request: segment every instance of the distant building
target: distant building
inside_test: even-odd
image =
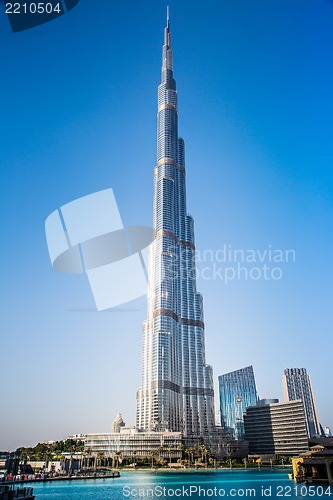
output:
[[[330,428],[327,425],[324,429],[324,433],[325,437],[330,437],[332,436]]]
[[[112,433],[119,433],[121,428],[121,427],[125,427],[125,422],[123,421],[122,414],[120,413],[118,413],[115,419],[112,424]]]
[[[67,439],[69,439],[73,441],[84,441],[85,437],[85,434],[74,434],[67,437]]]
[[[227,459],[243,459],[248,457],[249,453],[249,444],[247,441],[241,440],[232,440],[227,443],[226,448],[226,455],[224,456],[224,460]]]
[[[254,374],[253,367],[250,366],[218,376],[219,384],[220,405],[221,421],[221,425],[227,435],[229,435],[232,439],[241,440],[244,438],[244,426],[243,415],[247,407],[256,405],[258,400]]]
[[[320,426],[317,414],[313,392],[310,378],[305,368],[288,368],[284,370],[284,375],[282,379],[283,383],[283,388],[285,401],[292,401],[300,399],[303,401],[305,410],[307,431],[308,437],[317,437],[321,436]]]
[[[114,458],[118,455],[121,459],[138,458],[149,458],[155,452],[155,458],[169,460],[171,454],[172,460],[181,459],[184,448],[193,448],[198,449],[199,445],[205,444],[203,438],[199,436],[194,437],[190,440],[180,432],[164,431],[147,431],[141,430],[135,427],[121,427],[120,432],[110,433],[86,434],[84,440],[86,452],[93,456],[102,453],[105,458]],[[220,429],[216,428],[215,434],[211,436],[210,445],[211,454],[216,458],[224,458],[228,455],[227,446],[222,438],[223,434]],[[239,452],[240,444],[232,443],[231,456],[236,457],[236,451]]]
[[[8,452],[0,452],[0,472],[6,471],[7,469],[7,463],[10,457],[10,453]]]
[[[247,408],[244,416],[245,438],[249,443],[250,454],[269,455],[293,455],[308,451],[308,441],[305,414],[302,400],[297,400],[285,403],[261,404]]]
[[[44,461],[28,461],[27,464],[31,467],[34,472],[42,471],[49,472],[57,472],[57,473],[61,472],[62,468],[62,463],[59,461],[55,461],[48,460]]]
[[[273,398],[274,399],[270,399],[264,398],[266,399],[262,399],[258,400],[257,405],[263,406],[261,405],[267,405],[272,404],[279,403],[279,399]]]
[[[134,458],[132,457],[142,458],[151,456],[151,452],[154,451],[159,454],[161,458],[168,459],[170,453],[168,449],[172,448],[172,458],[181,458],[182,454],[181,448],[183,436],[181,432],[149,432],[141,431],[136,428],[129,428],[125,429],[121,428],[120,432],[108,434],[87,434],[85,440],[85,449],[95,455],[102,452],[106,458],[114,458],[118,452],[122,458]]]

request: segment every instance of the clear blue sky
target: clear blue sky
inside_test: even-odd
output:
[[[85,276],[59,274],[51,269],[44,233],[44,220],[56,208],[79,197],[110,187],[114,190],[125,225],[151,225],[152,219],[153,170],[156,159],[156,110],[166,1],[112,2],[83,0],[64,17],[32,30],[12,35],[5,14],[0,10],[1,64],[0,137],[2,238],[1,307],[1,406],[0,449],[14,449],[20,445],[33,445],[42,440],[62,438],[71,433],[109,431],[116,412],[121,411],[127,424],[135,423],[135,393],[141,382],[141,325],[146,313],[145,297],[108,313],[97,313]],[[284,264],[282,280],[234,281],[226,285],[220,280],[199,280],[198,287],[204,294],[207,361],[213,365],[215,381],[218,375],[253,363],[260,397],[282,397],[281,378],[285,367],[305,366],[311,376],[321,423],[333,427],[333,404],[331,392],[332,312],[333,143],[332,138],[333,96],[332,92],[333,2],[328,0],[208,0],[204,2],[171,0],[170,5],[176,77],[179,95],[179,129],[186,142],[188,210],[195,218],[197,249],[217,251],[227,245],[242,249],[295,249],[297,262]]]

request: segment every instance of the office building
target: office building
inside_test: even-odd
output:
[[[310,378],[305,368],[288,368],[284,370],[284,375],[282,379],[284,396],[285,401],[291,401],[299,399],[303,400],[305,411],[308,437],[317,437],[321,436],[320,426],[317,414],[315,402]]]
[[[118,413],[115,419],[112,424],[112,433],[119,433],[121,428],[124,427],[125,427],[125,422],[123,421],[122,414],[120,413]]]
[[[133,458],[148,458],[153,454],[167,460],[170,456],[170,452],[173,459],[178,459],[182,457],[182,442],[183,437],[181,433],[169,432],[142,432],[135,428],[121,428],[119,433],[110,433],[88,434],[85,437],[85,450],[89,452],[93,456],[103,453],[105,458],[114,458],[118,454],[122,459]]]
[[[214,414],[214,398],[212,368],[205,361],[205,338],[202,295],[196,290],[194,223],[193,218],[187,213],[186,202],[185,163],[184,140],[178,137],[178,113],[176,84],[173,74],[173,56],[171,40],[169,16],[167,16],[167,23],[164,33],[164,44],[162,50],[162,78],[158,90],[158,129],[157,162],[154,172],[154,203],[153,218],[154,238],[149,254],[147,319],[143,325],[142,366],[142,385],[137,394],[137,412],[136,427],[148,431],[158,431],[181,432],[185,437],[208,436],[215,429]]]
[[[253,367],[250,366],[218,376],[219,386],[221,425],[227,435],[234,439],[239,440],[244,439],[244,426],[243,415],[247,407],[256,405],[258,400],[254,374]]]
[[[270,398],[270,399],[265,398],[263,399],[258,399],[257,405],[265,405],[279,403],[279,399],[274,398]]]
[[[250,454],[269,455],[296,455],[308,450],[308,443],[305,414],[303,404],[301,400],[297,400],[285,403],[261,404],[247,408],[244,416],[245,438],[249,443]]]

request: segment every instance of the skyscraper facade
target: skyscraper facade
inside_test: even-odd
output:
[[[258,400],[254,374],[253,367],[249,366],[238,370],[224,374],[218,377],[219,383],[220,406],[221,420],[221,425],[226,434],[237,440],[244,439],[244,423],[243,416],[247,407],[256,405]]]
[[[205,353],[205,340],[202,295],[196,291],[194,225],[192,217],[187,214],[186,201],[184,140],[178,137],[178,113],[176,83],[173,76],[173,55],[171,44],[169,16],[167,16],[167,25],[164,31],[164,44],[162,50],[162,76],[158,91],[157,165],[154,171],[154,212],[153,216],[154,240],[150,248],[148,278],[148,316],[143,325],[142,370],[142,386],[137,393],[137,420],[136,424],[139,429],[182,432],[184,436],[202,436],[212,431],[215,425],[214,418],[214,398],[212,368],[206,364]]]
[[[284,375],[282,379],[283,385],[283,389],[285,401],[291,401],[299,399],[303,401],[305,412],[308,437],[318,437],[321,435],[320,424],[318,419],[314,397],[310,377],[307,373],[306,368],[286,368],[284,371]]]
[[[261,404],[247,408],[244,416],[245,432],[245,438],[249,443],[249,449],[251,454],[264,454],[293,455],[302,453],[308,450],[308,443],[306,427],[304,407],[301,399],[284,403]]]

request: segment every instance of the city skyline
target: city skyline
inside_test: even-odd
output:
[[[284,0],[277,5],[258,0],[249,4],[208,1],[206,8],[194,9],[193,2],[171,3],[182,128],[187,143],[188,205],[196,222],[196,246],[200,252],[198,286],[205,299],[206,355],[214,370],[214,382],[217,389],[217,375],[252,364],[256,371],[257,388],[261,397],[282,397],[281,374],[286,366],[305,366],[311,375],[320,422],[332,428],[333,402],[326,394],[327,368],[319,362],[321,344],[329,351],[332,347],[330,309],[333,292],[333,276],[331,264],[333,208],[331,119],[333,102],[330,86],[333,4],[327,0]],[[2,323],[1,350],[7,354],[2,363],[4,389],[0,448],[8,449],[82,432],[108,432],[115,414],[121,411],[127,424],[135,423],[135,393],[140,384],[140,326],[146,314],[146,297],[117,309],[97,314],[84,277],[57,274],[51,269],[45,240],[44,221],[52,211],[74,199],[108,188],[113,188],[125,225],[151,225],[152,193],[151,168],[155,160],[155,90],[159,80],[160,34],[164,24],[165,4],[149,1],[141,6],[125,2],[115,7],[96,0],[93,10],[82,1],[71,13],[42,27],[13,35],[5,23],[0,28],[4,46],[1,113],[1,172],[3,224]],[[282,279],[233,279],[226,285],[219,275],[211,276],[203,268],[216,272],[225,265],[219,261],[224,246],[244,250],[295,250],[295,261],[277,263],[284,273]],[[22,404],[30,417],[22,424],[19,415]],[[263,266],[258,253],[253,266]],[[86,387],[99,387],[87,395]]]
[[[317,413],[314,394],[312,388],[311,380],[306,368],[285,368],[282,379],[284,396],[284,400],[287,402],[299,399],[303,401],[306,420],[306,424],[308,437],[317,437],[322,435],[322,432],[320,428],[320,424]]]

